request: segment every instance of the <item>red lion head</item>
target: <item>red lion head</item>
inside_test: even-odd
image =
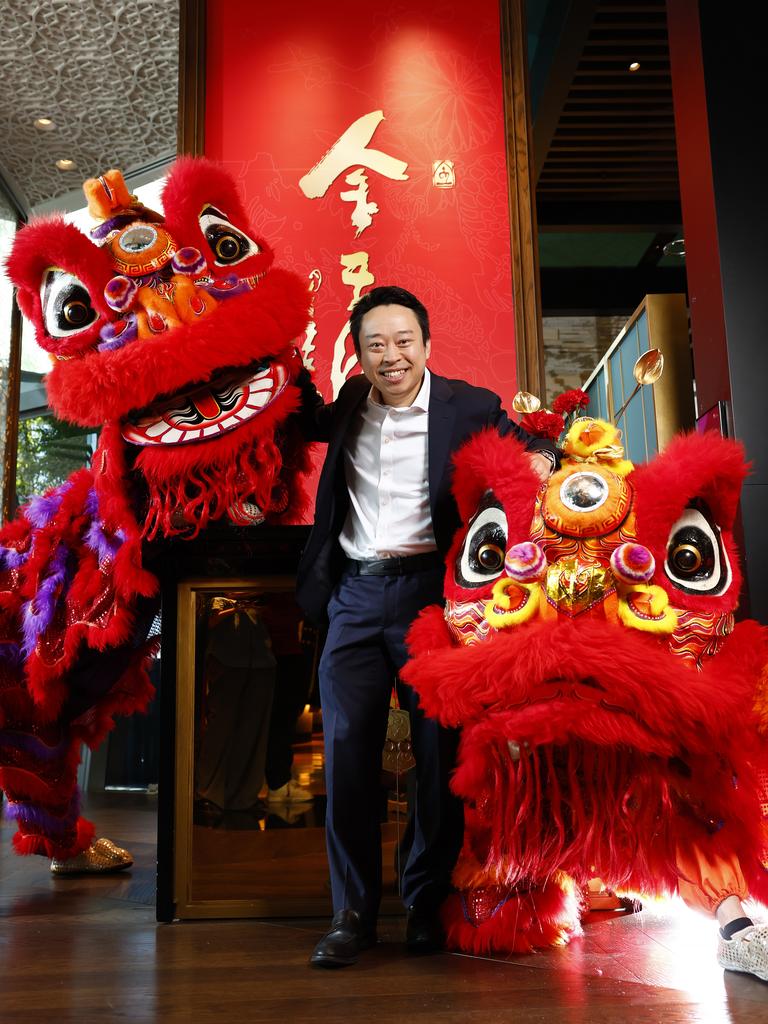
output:
[[[142,206],[128,192],[119,172],[112,171],[85,184],[91,213],[101,221],[88,238],[60,217],[36,221],[19,233],[7,266],[23,312],[35,324],[39,343],[54,361],[46,382],[51,406],[59,417],[82,426],[103,428],[94,471],[113,475],[126,461],[143,475],[149,492],[145,534],[187,532],[227,513],[237,522],[255,522],[279,515],[305,499],[292,493],[294,475],[305,468],[302,446],[285,422],[300,400],[296,380],[302,366],[293,344],[306,327],[310,298],[306,284],[288,271],[274,269],[272,249],[250,229],[235,185],[225,172],[205,160],[185,158],[173,165],[163,192],[164,217]]]

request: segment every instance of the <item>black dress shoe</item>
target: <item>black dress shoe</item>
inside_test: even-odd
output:
[[[357,912],[349,909],[339,911],[333,918],[330,929],[318,943],[310,957],[310,964],[315,967],[330,968],[344,967],[355,963],[360,952],[376,944],[376,934],[373,928],[365,926]]]
[[[437,911],[432,909],[422,910],[417,907],[410,907],[408,911],[406,929],[406,947],[409,954],[414,955],[426,955],[442,951],[445,947],[445,935]]]

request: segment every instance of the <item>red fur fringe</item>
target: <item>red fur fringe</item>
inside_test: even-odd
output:
[[[215,442],[204,446],[186,446],[193,451],[161,451],[152,448],[141,451],[136,464],[145,477],[149,494],[149,506],[144,527],[145,536],[150,540],[160,533],[165,536],[180,534],[195,536],[211,521],[222,518],[233,504],[245,501],[255,502],[266,515],[277,502],[282,513],[286,503],[297,513],[294,496],[289,490],[293,485],[294,465],[289,473],[284,473],[282,452],[273,439],[275,427],[296,408],[300,399],[298,389],[290,386],[256,418]],[[279,483],[283,483],[282,494],[274,491]]]
[[[550,882],[539,888],[528,892],[510,895],[490,918],[477,924],[472,923],[465,911],[462,894],[452,894],[441,907],[441,918],[446,934],[446,947],[478,955],[488,955],[494,953],[532,953],[538,948],[565,944],[573,937],[581,934],[578,903],[571,886]]]
[[[536,882],[561,869],[583,882],[596,872],[612,887],[651,892],[674,892],[677,886],[676,845],[697,846],[708,856],[726,856],[737,850],[756,899],[768,897],[768,875],[761,866],[765,843],[758,772],[767,765],[768,753],[758,739],[753,707],[755,683],[766,660],[766,630],[753,622],[740,623],[726,646],[699,673],[670,655],[655,637],[594,620],[539,624],[491,637],[482,648],[452,648],[443,641],[436,610],[427,610],[412,628],[408,642],[416,653],[402,674],[417,691],[425,711],[451,726],[463,725],[459,764],[452,783],[455,793],[475,805],[488,830],[484,848],[474,850],[480,862],[501,883]],[[520,748],[520,760],[514,763],[506,743],[513,740]]]
[[[20,855],[28,855],[37,854],[48,858],[66,860],[88,849],[95,838],[95,827],[93,823],[81,817],[77,821],[75,839],[69,843],[52,840],[39,833],[17,831],[14,835],[12,841],[15,852]]]
[[[116,591],[127,603],[137,596],[152,597],[158,592],[159,584],[157,578],[142,566],[142,538],[131,501],[131,490],[125,460],[125,446],[118,422],[113,420],[104,424],[93,460],[95,475],[94,484],[99,500],[99,510],[107,528],[115,532],[120,527],[127,538],[113,561],[113,574]]]

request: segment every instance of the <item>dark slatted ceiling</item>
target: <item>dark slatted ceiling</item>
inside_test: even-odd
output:
[[[571,0],[536,114],[534,133],[537,214],[540,240],[542,305],[545,312],[627,313],[649,292],[685,291],[684,264],[662,260],[664,244],[679,236],[681,219],[672,90],[664,0]],[[643,237],[652,239],[636,260],[612,260],[612,254],[622,252],[618,236]],[[562,265],[562,252],[574,254],[570,265]],[[641,63],[638,72],[628,71],[633,60]],[[605,232],[614,233],[613,245],[607,241]]]
[[[629,2],[597,0],[590,28],[538,176],[537,197],[540,204],[583,201],[623,203],[678,202],[678,185],[673,108],[664,0]],[[634,60],[642,65],[634,74],[627,69]]]

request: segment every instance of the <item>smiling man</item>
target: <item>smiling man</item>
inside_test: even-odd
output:
[[[504,414],[499,397],[488,390],[434,375],[425,367],[431,348],[428,312],[414,294],[397,287],[379,287],[364,295],[354,307],[349,327],[363,372],[347,381],[334,404],[317,409],[309,433],[329,444],[317,494],[315,524],[298,568],[297,598],[308,615],[318,621],[328,618],[328,633],[319,669],[324,731],[327,802],[326,831],[334,914],[330,929],[317,945],[309,961],[317,967],[339,967],[354,963],[360,952],[374,944],[381,889],[380,775],[390,696],[396,684],[401,706],[409,711],[416,766],[416,798],[409,829],[412,840],[402,876],[402,897],[408,912],[406,942],[411,953],[430,953],[443,946],[437,911],[449,888],[452,868],[461,845],[464,818],[460,802],[449,792],[448,779],[455,763],[456,735],[423,716],[414,693],[397,678],[407,656],[404,637],[413,619],[428,604],[442,600],[443,558],[460,520],[450,489],[453,453],[475,432],[488,426],[516,436],[527,445],[534,470],[544,480],[557,462],[557,452],[549,442],[531,438]]]

